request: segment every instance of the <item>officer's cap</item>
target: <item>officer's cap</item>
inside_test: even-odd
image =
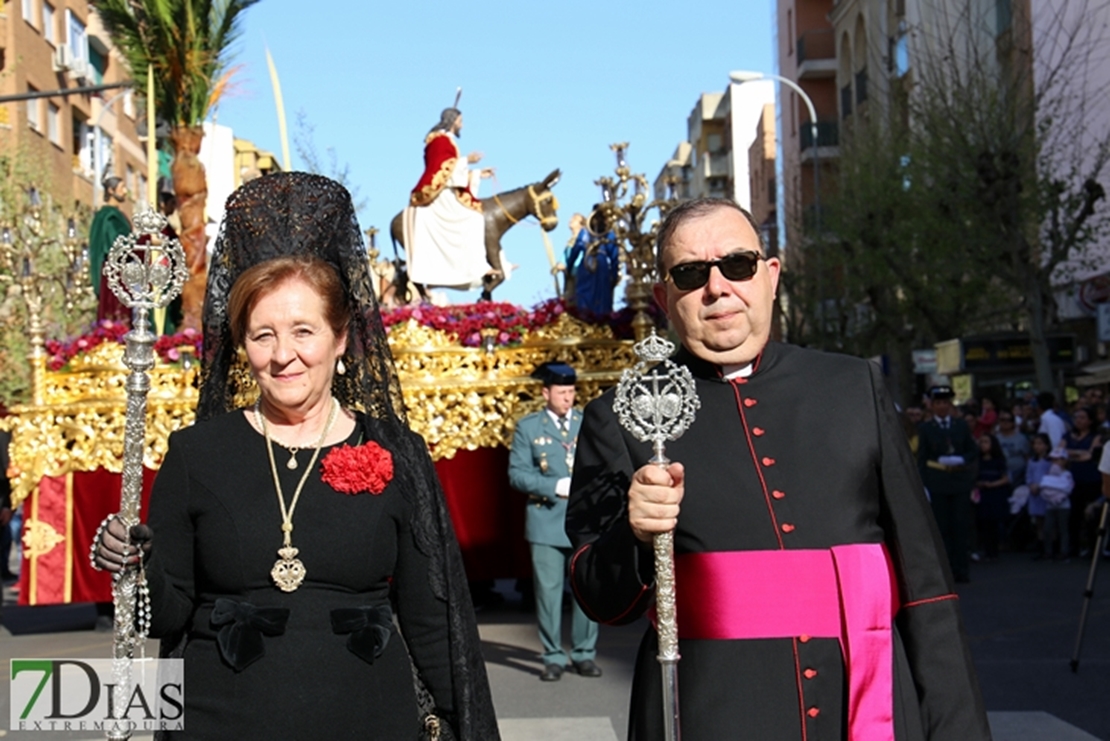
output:
[[[544,386],[563,385],[574,385],[577,379],[575,370],[567,364],[559,362],[546,362],[537,366],[530,376],[541,381]]]

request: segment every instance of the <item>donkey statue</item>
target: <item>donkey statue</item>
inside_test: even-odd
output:
[[[551,190],[560,178],[560,170],[556,169],[541,181],[529,185],[481,199],[484,218],[484,245],[486,260],[492,270],[482,280],[481,300],[492,300],[492,291],[506,279],[501,260],[501,238],[508,230],[528,216],[534,216],[546,232],[552,231],[558,224],[557,209],[559,203]],[[391,220],[390,233],[395,251],[398,244],[408,250],[403,240],[403,212],[398,214]],[[398,269],[396,280],[398,297],[403,299],[408,292],[407,272]],[[425,286],[414,284],[422,297],[426,295]]]

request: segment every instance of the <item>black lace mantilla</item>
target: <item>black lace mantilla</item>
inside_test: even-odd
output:
[[[227,303],[232,285],[247,268],[274,257],[308,253],[324,259],[338,271],[351,307],[345,375],[335,375],[332,392],[346,408],[359,411],[366,438],[376,440],[393,451],[396,475],[403,478],[415,504],[412,528],[417,546],[433,563],[429,576],[434,593],[448,605],[454,710],[459,738],[468,741],[489,741],[499,739],[478,633],[460,553],[439,482],[424,440],[407,426],[401,390],[373,289],[367,253],[348,191],[341,185],[323,176],[295,172],[271,174],[245,184],[228,198],[224,219],[209,266],[204,318],[204,370],[197,413],[198,421],[233,409],[253,382],[242,373],[230,332]]]

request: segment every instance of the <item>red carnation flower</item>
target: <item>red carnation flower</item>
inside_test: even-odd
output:
[[[392,454],[375,442],[371,441],[356,447],[344,445],[329,452],[321,462],[323,481],[339,492],[351,495],[367,492],[376,495],[381,494],[392,478],[394,473]]]

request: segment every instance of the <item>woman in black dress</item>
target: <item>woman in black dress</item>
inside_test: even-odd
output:
[[[412,665],[431,694],[435,717],[445,720],[461,739],[497,739],[497,728],[458,549],[426,445],[405,423],[400,391],[374,298],[361,237],[347,191],[327,178],[291,172],[255,180],[232,195],[212,261],[205,311],[205,371],[196,425],[173,434],[152,493],[148,531],[141,535],[152,609],[151,634],[163,638],[163,648],[185,659],[185,737],[229,739],[416,739],[428,712],[418,707]],[[113,571],[139,560],[118,521],[107,525],[97,550],[97,564]]]
[[[1013,489],[1005,457],[1000,444],[995,436],[990,434],[984,434],[977,437],[980,454],[977,483],[979,498],[977,509],[980,538],[984,549],[984,558],[989,561],[997,559],[1005,532],[1006,521],[1009,515],[1009,498]]]

